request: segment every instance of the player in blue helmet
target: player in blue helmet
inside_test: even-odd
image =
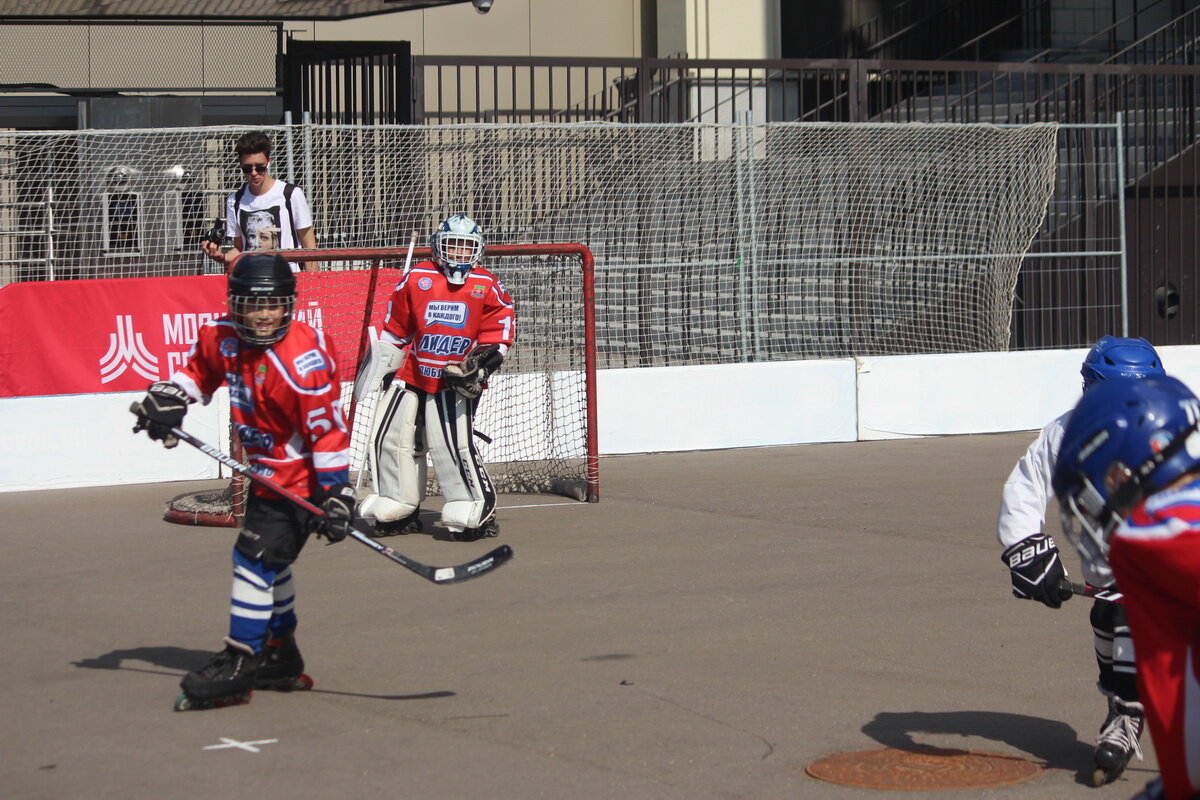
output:
[[[1087,354],[1081,369],[1085,390],[1100,381],[1117,377],[1144,377],[1163,373],[1159,357],[1153,346],[1143,338],[1124,338],[1107,335],[1096,342]]]
[[[1058,586],[1067,574],[1053,538],[1043,532],[1047,507],[1053,495],[1051,479],[1062,436],[1072,412],[1067,412],[1046,425],[1013,469],[1003,488],[996,533],[1003,549],[1003,561],[1009,567],[1013,594],[1019,598],[1036,600],[1056,609],[1072,595]],[[1097,599],[1091,608],[1090,622],[1093,629],[1098,672],[1098,688],[1106,698],[1108,709],[1097,740],[1095,780],[1102,783],[1118,776],[1132,755],[1139,752],[1136,737],[1131,743],[1123,731],[1140,727],[1141,716],[1132,644],[1121,606]],[[1108,379],[1163,375],[1161,358],[1147,340],[1104,336],[1087,353],[1081,369],[1085,394]],[[1106,562],[1083,563],[1083,575],[1088,584],[1100,588],[1110,588],[1114,581]]]
[[[1200,662],[1200,594],[1200,479],[1200,400],[1179,380],[1166,376],[1143,379],[1112,378],[1084,394],[1065,429],[1052,483],[1061,505],[1064,531],[1080,550],[1082,560],[1109,563],[1125,598],[1125,609],[1137,651],[1142,698],[1162,777],[1146,787],[1143,797],[1191,798],[1200,790],[1200,771],[1188,767],[1200,763],[1200,716],[1193,699],[1198,685],[1197,666]]]

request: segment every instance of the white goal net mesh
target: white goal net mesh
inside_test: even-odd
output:
[[[394,247],[453,212],[469,213],[485,227],[490,243],[583,242],[591,248],[597,263],[597,342],[600,367],[702,364],[888,354],[1008,350],[1017,270],[1040,224],[1055,183],[1056,125],[770,123],[750,125],[682,124],[668,125],[560,124],[417,127],[301,125],[266,129],[274,141],[273,174],[303,186],[313,206],[318,243],[322,248]],[[212,128],[0,134],[0,281],[195,273],[211,270],[196,244],[242,176],[234,167],[232,144],[246,128]]]

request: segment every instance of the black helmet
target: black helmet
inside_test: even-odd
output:
[[[281,340],[289,329],[296,298],[296,278],[287,261],[278,254],[250,254],[239,257],[228,279],[229,306],[233,323],[241,339],[248,344],[256,346],[269,346]],[[282,318],[264,320],[261,311],[283,308]],[[249,317],[255,313],[255,320]]]

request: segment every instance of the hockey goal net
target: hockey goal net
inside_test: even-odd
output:
[[[594,502],[599,498],[598,455],[596,441],[596,368],[593,259],[590,250],[582,244],[488,245],[484,264],[505,283],[516,304],[517,339],[500,372],[492,377],[476,416],[477,444],[498,492],[504,493],[548,493]],[[361,493],[372,485],[367,456],[375,397],[355,403],[351,395],[355,369],[372,338],[378,336],[389,298],[403,271],[408,247],[286,251],[289,261],[321,262],[320,272],[299,272],[295,318],[325,331],[334,343],[339,364],[343,404],[351,430],[351,478]],[[185,494],[170,500],[164,517],[169,521],[185,524],[234,527],[240,524],[247,488],[247,480],[235,475],[222,489]],[[413,248],[412,263],[430,258],[428,246]],[[230,432],[229,451],[243,461],[236,437]],[[429,495],[438,493],[435,473],[430,469]]]

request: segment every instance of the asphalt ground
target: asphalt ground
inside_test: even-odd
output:
[[[880,797],[1127,798],[1156,774],[1152,748],[1114,785],[1090,789],[1091,743],[1105,711],[1097,690],[1087,601],[1076,598],[1057,611],[1013,598],[993,530],[1000,486],[1034,434],[1029,433],[615,457],[602,460],[602,502],[587,505],[547,496],[503,496],[499,539],[457,544],[426,532],[387,540],[400,551],[431,564],[459,563],[506,542],[517,554],[508,565],[476,580],[446,587],[428,583],[352,540],[331,547],[312,541],[296,565],[299,641],[317,688],[303,693],[256,692],[248,705],[201,712],[172,712],[180,677],[220,648],[227,620],[232,530],[177,526],[160,520],[164,501],[205,482],[0,494],[5,534],[0,540],[0,734],[0,796],[11,798],[568,798],[572,800]],[[1011,787],[926,792],[883,791],[825,783],[805,774],[808,763],[838,752],[924,745],[1000,753],[1028,759],[1046,768],[1037,778]]]

